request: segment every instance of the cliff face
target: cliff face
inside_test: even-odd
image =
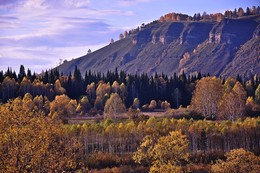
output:
[[[225,77],[232,76],[239,74],[249,78],[253,74],[260,74],[260,66],[259,62],[260,56],[260,19],[259,15],[248,18],[238,19],[224,19],[220,22],[174,22],[154,23],[143,27],[140,31],[90,54],[68,62],[61,65],[57,68],[65,74],[73,71],[76,64],[83,74],[88,70],[105,73],[109,70],[123,70],[129,73],[147,73],[152,76],[155,72],[171,75],[175,72],[178,73],[184,71],[189,74],[198,72],[207,73],[218,76],[221,75]]]

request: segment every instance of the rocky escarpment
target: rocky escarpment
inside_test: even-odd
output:
[[[236,52],[234,56],[234,60],[230,63],[227,66],[223,71],[222,74],[225,76],[230,76],[235,73],[240,74],[244,74],[246,78],[249,78],[256,74],[260,74],[260,25],[258,25],[255,30],[252,38],[248,40],[245,44],[241,45],[239,49]],[[238,64],[242,64],[243,65],[238,65]]]
[[[240,45],[242,44],[251,38],[254,31],[258,24],[255,21],[251,20],[247,20],[227,19],[223,19],[220,23],[216,24],[212,29],[209,35],[209,43],[225,43],[235,45]]]
[[[92,53],[65,63],[57,68],[65,74],[73,71],[75,64],[84,73],[88,70],[105,73],[109,70],[123,70],[129,73],[147,73],[151,76],[156,72],[170,75],[184,71],[189,74],[199,72],[206,73],[210,73],[211,75],[234,76],[238,74],[248,77],[253,74],[260,73],[259,56],[260,45],[259,40],[260,29],[259,15],[248,18],[238,19],[224,19],[219,22],[164,22],[162,23],[158,22],[142,27],[140,31]]]
[[[258,39],[260,36],[260,25],[258,25],[255,30],[253,35],[253,39],[254,38]]]

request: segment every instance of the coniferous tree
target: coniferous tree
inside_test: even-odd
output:
[[[32,75],[31,70],[28,68],[27,71],[27,77],[30,81],[32,77]]]
[[[240,17],[244,16],[244,12],[243,8],[240,7],[238,10],[238,16]]]
[[[4,79],[4,75],[3,71],[0,71],[0,83],[2,83]]]
[[[50,83],[49,82],[49,77],[47,69],[45,72],[42,80],[44,84]]]
[[[75,66],[73,77],[72,84],[73,88],[72,86],[72,93],[71,97],[74,99],[78,98],[82,95],[84,94],[83,87],[84,82],[83,81],[80,70],[76,67],[78,66]]]
[[[53,70],[51,70],[50,73],[49,77],[48,75],[49,78],[48,79],[49,83],[54,84],[55,80],[55,78]]]
[[[18,76],[18,82],[20,83],[26,75],[25,69],[23,65],[22,66],[21,64],[20,69]]]
[[[245,15],[248,16],[251,14],[249,7],[248,8],[247,6]]]

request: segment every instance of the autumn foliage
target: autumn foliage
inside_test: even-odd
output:
[[[217,163],[213,165],[212,166],[212,172],[215,173],[235,173],[233,172],[240,173],[246,173],[244,172],[255,173],[260,172],[260,157],[255,155],[251,152],[245,150],[241,148],[239,149],[232,150],[226,154],[226,161],[221,160],[217,161]]]
[[[136,76],[114,73],[108,73],[107,77],[96,76],[89,73],[84,80],[77,70],[74,76],[54,76],[50,78],[51,83],[45,82],[36,77],[32,82],[32,77],[20,73],[17,79],[10,74],[0,77],[0,87],[2,102],[0,109],[0,170],[4,172],[63,172],[87,171],[87,167],[91,169],[103,169],[108,172],[115,172],[129,169],[154,172],[186,172],[193,169],[210,171],[218,173],[225,172],[237,172],[246,170],[253,172],[259,172],[259,157],[255,155],[260,151],[259,95],[260,91],[259,78],[252,79],[244,83],[239,79],[230,78],[226,80],[219,78],[199,75],[187,77],[184,73],[180,76],[176,75],[169,79],[166,75],[150,77],[146,75]],[[149,111],[157,116],[158,109],[162,114],[159,118],[147,115],[145,111]],[[70,119],[84,119],[76,124],[68,124]],[[175,107],[179,109],[170,109]]]
[[[71,171],[77,169],[80,163],[77,163],[74,156],[77,152],[72,148],[76,147],[80,147],[77,143],[75,137],[67,138],[68,134],[66,130],[58,121],[54,121],[51,117],[47,117],[42,113],[39,112],[35,113],[35,109],[28,110],[25,101],[17,97],[15,100],[0,106],[0,154],[1,158],[0,167],[1,171],[6,172],[40,172]]]

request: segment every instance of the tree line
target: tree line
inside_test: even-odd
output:
[[[245,16],[256,15],[260,14],[260,6],[252,6],[252,8],[246,7],[248,8],[244,9],[241,7],[237,9],[236,8],[233,10],[227,10],[223,13],[207,14],[207,12],[199,13],[195,13],[192,18],[192,16],[189,16],[185,14],[179,13],[169,13],[165,15],[160,17],[159,22],[176,21],[220,21],[224,18],[232,18],[234,19]]]
[[[180,75],[175,74],[170,77],[164,74],[155,74],[155,76],[149,76],[145,74],[137,75],[138,74],[133,75],[127,74],[122,71],[118,72],[117,70],[114,72],[109,71],[105,74],[97,73],[93,73],[90,71],[86,71],[84,78],[76,66],[73,74],[66,75],[60,74],[57,69],[51,70],[36,76],[35,73],[32,77],[29,72],[26,74],[22,65],[18,75],[9,68],[5,73],[2,71],[0,72],[1,94],[1,101],[4,103],[11,99],[21,96],[28,92],[34,96],[39,95],[47,96],[51,101],[58,95],[66,93],[71,99],[78,99],[83,95],[88,95],[92,97],[88,90],[94,85],[95,91],[102,82],[112,87],[115,82],[121,85],[125,85],[127,94],[124,97],[124,101],[127,107],[131,105],[135,98],[139,99],[141,105],[149,103],[153,99],[157,101],[160,100],[169,100],[173,107],[177,107],[180,105],[186,106],[190,103],[192,88],[191,88],[195,81],[201,78],[201,74],[186,77],[184,73]],[[181,95],[178,100],[174,99],[174,91],[178,88],[178,94]],[[90,100],[96,98],[89,98]],[[178,101],[178,104],[174,103]]]
[[[80,71],[75,67],[73,74],[65,75],[59,72],[57,68],[49,71],[43,72],[40,75],[32,74],[29,68],[26,74],[23,64],[21,66],[18,75],[9,67],[6,72],[0,71],[0,77],[1,89],[5,89],[6,85],[3,86],[4,79],[7,78],[12,80],[12,82],[7,80],[6,79],[6,83],[11,83],[7,93],[9,93],[9,97],[1,95],[1,101],[5,102],[9,99],[14,98],[18,96],[22,96],[27,92],[20,92],[19,90],[22,84],[29,82],[32,85],[40,85],[39,82],[43,85],[44,84],[48,87],[55,90],[49,86],[53,86],[58,79],[67,94],[70,98],[75,99],[79,98],[82,95],[86,95],[86,87],[90,84],[94,83],[97,84],[101,81],[111,84],[116,81],[119,83],[129,84],[127,86],[128,91],[130,90],[129,86],[130,84],[133,89],[134,90],[128,93],[132,93],[128,97],[132,96],[132,100],[127,102],[127,107],[131,104],[134,96],[139,96],[144,97],[140,90],[145,90],[145,86],[146,87],[152,88],[154,95],[154,100],[160,100],[160,98],[167,98],[166,94],[162,94],[162,91],[157,91],[163,87],[163,91],[170,88],[171,92],[167,92],[173,94],[174,90],[178,89],[182,92],[184,92],[183,87],[187,90],[194,90],[194,86],[197,80],[200,80],[202,77],[209,76],[209,74],[203,76],[199,73],[196,75],[190,75],[188,76],[184,73],[178,75],[174,72],[173,76],[168,76],[164,74],[157,74],[157,73],[153,76],[148,76],[145,74],[136,75],[127,74],[123,71],[118,72],[116,69],[114,72],[109,71],[105,74],[97,73],[93,73],[90,71],[86,71],[84,78]],[[259,83],[259,76],[253,76],[250,80],[246,81],[242,81],[241,77],[238,74],[236,80],[243,84],[246,89],[247,93],[247,97],[252,95],[254,98],[254,93]],[[178,105],[170,103],[173,107],[177,107],[181,105],[185,106],[190,104],[190,100],[183,99]],[[152,99],[148,99],[140,98],[141,104],[148,103]],[[222,83],[225,83],[226,79],[220,78]],[[22,83],[23,78],[26,77],[26,80]],[[53,100],[53,97],[47,97],[51,100]],[[58,94],[55,92],[54,96]],[[32,87],[30,85],[29,89]]]
[[[196,75],[188,76],[184,73],[177,75],[176,73],[172,76],[168,76],[164,74],[156,74],[152,77],[145,74],[137,75],[126,74],[125,72],[116,70],[115,72],[108,71],[107,74],[95,73],[87,70],[84,79],[76,66],[73,74],[66,75],[60,74],[57,69],[45,72],[40,75],[31,75],[30,69],[26,74],[25,69],[22,65],[18,74],[9,69],[5,73],[1,70],[0,74],[0,96],[1,102],[6,103],[9,99],[13,99],[17,97],[23,97],[28,92],[32,97],[41,96],[50,102],[54,101],[60,97],[66,97],[67,102],[72,102],[77,112],[83,115],[88,112],[97,113],[101,113],[105,110],[105,106],[112,93],[116,94],[110,100],[117,100],[121,103],[121,107],[139,109],[146,111],[151,111],[155,109],[161,109],[185,107],[192,105],[195,111],[207,118],[216,119],[216,113],[222,114],[218,118],[233,119],[240,114],[240,117],[245,114],[253,116],[257,115],[258,105],[260,102],[260,89],[259,85],[260,81],[258,76],[254,76],[251,80],[243,81],[238,74],[237,79],[231,78],[224,79],[208,77],[199,73]],[[213,93],[208,97],[209,93]],[[107,106],[106,110],[109,110]]]

